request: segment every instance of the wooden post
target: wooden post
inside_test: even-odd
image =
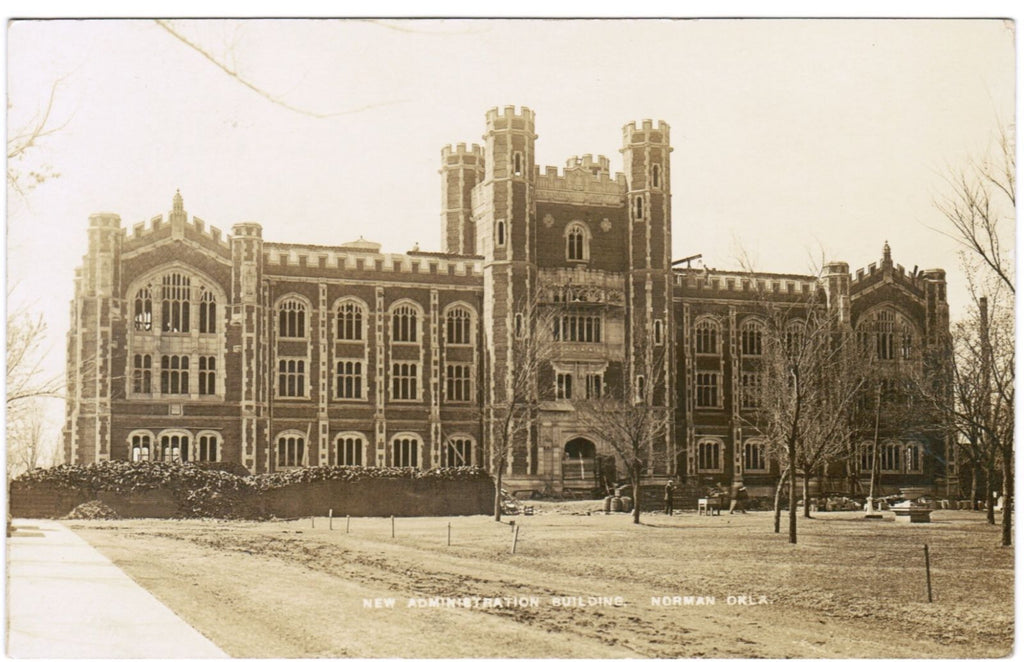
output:
[[[451,546],[451,524],[450,521],[447,525],[447,546]]]
[[[391,537],[394,538],[395,536],[395,519],[393,514],[391,517]]]
[[[517,525],[513,527],[513,539],[511,553],[515,555],[517,545],[519,530],[519,526]]]
[[[350,529],[350,516],[346,514],[346,533],[349,533]]]
[[[928,600],[929,603],[933,602],[930,569],[930,562],[928,546],[926,543],[924,546],[924,552],[926,568],[926,577]]]
[[[333,509],[329,509],[329,530],[333,530]]]
[[[314,516],[311,516],[311,528],[315,528],[315,520]]]

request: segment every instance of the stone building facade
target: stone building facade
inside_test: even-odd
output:
[[[601,461],[614,453],[586,434],[572,403],[595,394],[623,390],[643,379],[639,366],[655,365],[664,377],[652,399],[670,424],[645,465],[651,481],[675,475],[688,483],[741,481],[766,486],[777,469],[749,449],[759,442],[744,425],[739,395],[745,363],[740,337],[753,316],[751,282],[797,296],[827,288],[830,304],[842,306],[852,329],[869,316],[894,315],[919,344],[941,342],[949,331],[942,270],[908,273],[888,256],[852,277],[846,264],[832,264],[827,278],[675,269],[672,262],[670,130],[665,122],[628,123],[622,134],[623,173],[612,173],[607,156],[570,157],[564,169],[535,165],[535,119],[531,109],[508,107],[487,112],[483,145],[447,146],[441,151],[441,252],[382,253],[378,244],[361,239],[333,246],[270,242],[256,223],[236,224],[229,235],[186,213],[181,195],[175,194],[170,213],[126,230],[116,214],[95,214],[89,218],[88,250],[77,273],[68,344],[68,393],[64,451],[67,462],[86,463],[110,459],[238,462],[254,473],[330,464],[431,467],[488,464],[496,408],[500,409],[516,371],[515,338],[534,328],[530,318],[545,310],[542,333],[551,350],[537,379],[538,419],[510,452],[506,482],[513,488],[557,492],[596,486]],[[920,439],[922,461],[909,466],[901,449],[882,481],[940,489],[946,478],[946,439]]]

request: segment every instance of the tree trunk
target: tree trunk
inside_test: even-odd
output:
[[[780,533],[781,509],[781,497],[782,491],[785,485],[788,474],[788,469],[785,469],[781,475],[775,492],[774,503],[774,533]]]
[[[501,521],[501,498],[502,476],[502,468],[499,464],[495,477],[495,488],[494,513],[494,519],[497,523]]]
[[[985,501],[986,519],[988,523],[993,525],[995,524],[994,505],[994,501],[992,497],[993,489],[993,469],[991,466],[986,468],[985,483]]]
[[[977,500],[978,478],[978,468],[972,464],[971,475],[972,473],[972,478],[970,495],[971,503],[971,510],[977,510]]]
[[[794,469],[796,465],[796,441],[791,439],[789,449],[789,465],[790,469],[789,482],[789,543],[793,544],[797,544],[797,488],[796,473]]]
[[[1003,472],[1002,487],[1003,503],[1001,523],[1002,527],[1002,546],[1012,546],[1013,476],[1013,453],[1012,446],[1006,446],[1002,450]]]
[[[803,508],[803,517],[808,519],[811,518],[810,513],[809,476],[809,472],[805,469],[802,480]]]
[[[633,524],[640,524],[640,509],[639,505],[640,493],[640,488],[641,468],[638,461],[634,466],[633,471]]]

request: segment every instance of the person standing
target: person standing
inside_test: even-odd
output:
[[[730,492],[730,505],[729,514],[733,514],[737,508],[744,514],[746,514],[745,505],[747,494],[745,486],[734,484],[733,485]]]
[[[671,479],[666,483],[664,496],[665,502],[665,514],[672,516],[673,512],[674,483]]]

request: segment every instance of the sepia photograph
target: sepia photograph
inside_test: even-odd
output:
[[[1016,43],[1014,18],[16,18],[7,21],[6,436],[5,654],[13,658],[733,658],[996,658],[1014,654],[1015,189]]]

